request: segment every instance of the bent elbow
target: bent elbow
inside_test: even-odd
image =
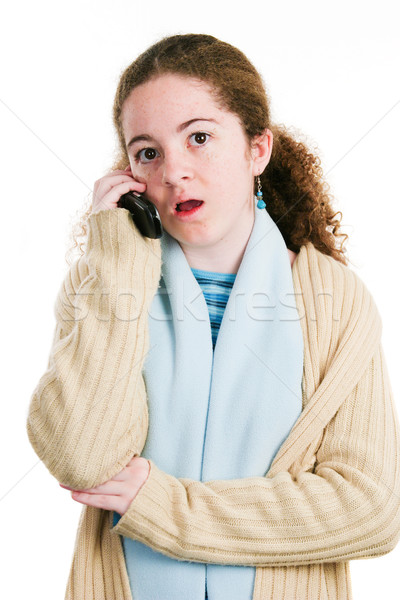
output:
[[[371,556],[380,556],[388,553],[395,549],[400,539],[400,494],[392,492],[388,498],[386,497],[386,501],[378,506],[379,522],[375,524],[373,533],[375,543],[372,549]],[[373,522],[372,518],[371,523]]]

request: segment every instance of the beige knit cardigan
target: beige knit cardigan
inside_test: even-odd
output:
[[[175,559],[197,562],[256,566],[253,600],[351,599],[349,560],[383,555],[394,548],[400,536],[400,456],[399,427],[381,343],[381,320],[368,289],[352,270],[308,244],[302,247],[292,269],[296,301],[304,339],[303,411],[276,456],[266,476],[202,482],[176,478],[158,469],[151,460],[149,478],[117,525],[112,529],[112,512],[83,506],[65,599],[72,600],[132,600],[120,536],[134,538]],[[159,282],[161,263],[160,241],[141,238],[127,211],[119,208],[90,215],[86,254],[72,265],[60,290],[55,309],[57,323],[48,366],[33,394],[26,423],[29,439],[40,459],[59,482],[77,489],[91,488],[108,480],[124,468],[133,455],[140,455],[147,435],[148,413],[142,369],[149,347],[147,313]]]

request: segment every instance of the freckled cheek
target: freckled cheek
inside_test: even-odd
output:
[[[132,159],[130,159],[130,164],[133,177],[138,181],[142,183],[146,183],[147,181],[147,176],[145,171],[139,167],[138,169],[138,167]]]
[[[142,183],[145,183],[147,187],[145,193],[150,200],[156,205],[159,211],[163,212],[163,197],[165,193],[165,189],[162,183],[162,173],[160,169],[152,169],[144,169],[138,170],[134,175],[135,179],[136,179]]]
[[[131,167],[133,176],[136,180],[149,186],[154,180],[154,170],[147,168],[141,168],[136,165],[131,163]]]
[[[216,183],[223,177],[226,169],[226,163],[221,161],[220,157],[215,156],[211,155],[206,155],[196,169],[197,175],[201,178],[205,178],[210,181]]]
[[[140,175],[136,176],[136,179],[142,183],[144,183],[148,184],[151,180],[151,178],[147,172],[146,174],[142,175]]]

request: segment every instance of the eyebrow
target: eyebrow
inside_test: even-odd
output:
[[[200,121],[204,121],[213,123],[218,124],[217,120],[210,118],[194,118],[181,124],[177,127],[177,131],[179,134],[195,122]],[[147,134],[139,134],[141,135],[135,136],[131,139],[127,145],[128,150],[135,142],[142,141],[154,141],[154,138]]]

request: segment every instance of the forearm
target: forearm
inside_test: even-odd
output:
[[[86,256],[73,266],[62,287],[56,305],[57,328],[48,367],[35,390],[29,410],[27,426],[29,438],[37,454],[60,482],[74,488],[93,487],[111,478],[125,466],[134,453],[140,453],[147,433],[147,407],[144,383],[141,372],[149,345],[147,323],[149,307],[158,285],[160,273],[160,248],[158,243],[139,237],[127,211],[117,209],[100,212],[90,217]]]
[[[155,550],[176,559],[208,563],[254,566],[291,566],[312,563],[339,561],[383,554],[392,549],[398,538],[399,515],[398,500],[376,488],[366,494],[356,493],[352,484],[345,483],[339,487],[313,474],[300,477],[298,481],[293,481],[288,473],[282,473],[269,480],[263,477],[202,483],[196,481],[174,478],[160,471],[152,464],[149,478],[128,510],[115,528],[116,533],[138,540]],[[359,483],[374,487],[367,477]]]
[[[400,533],[400,515],[399,430],[385,370],[381,370],[381,354],[377,353],[359,384],[348,397],[326,430],[313,469],[292,475],[284,470],[274,476],[204,482],[175,478],[161,471],[152,463],[148,480],[114,529],[118,533],[138,540],[156,550],[176,559],[210,563],[261,566],[289,566],[313,563],[339,561],[384,554],[394,548]]]

